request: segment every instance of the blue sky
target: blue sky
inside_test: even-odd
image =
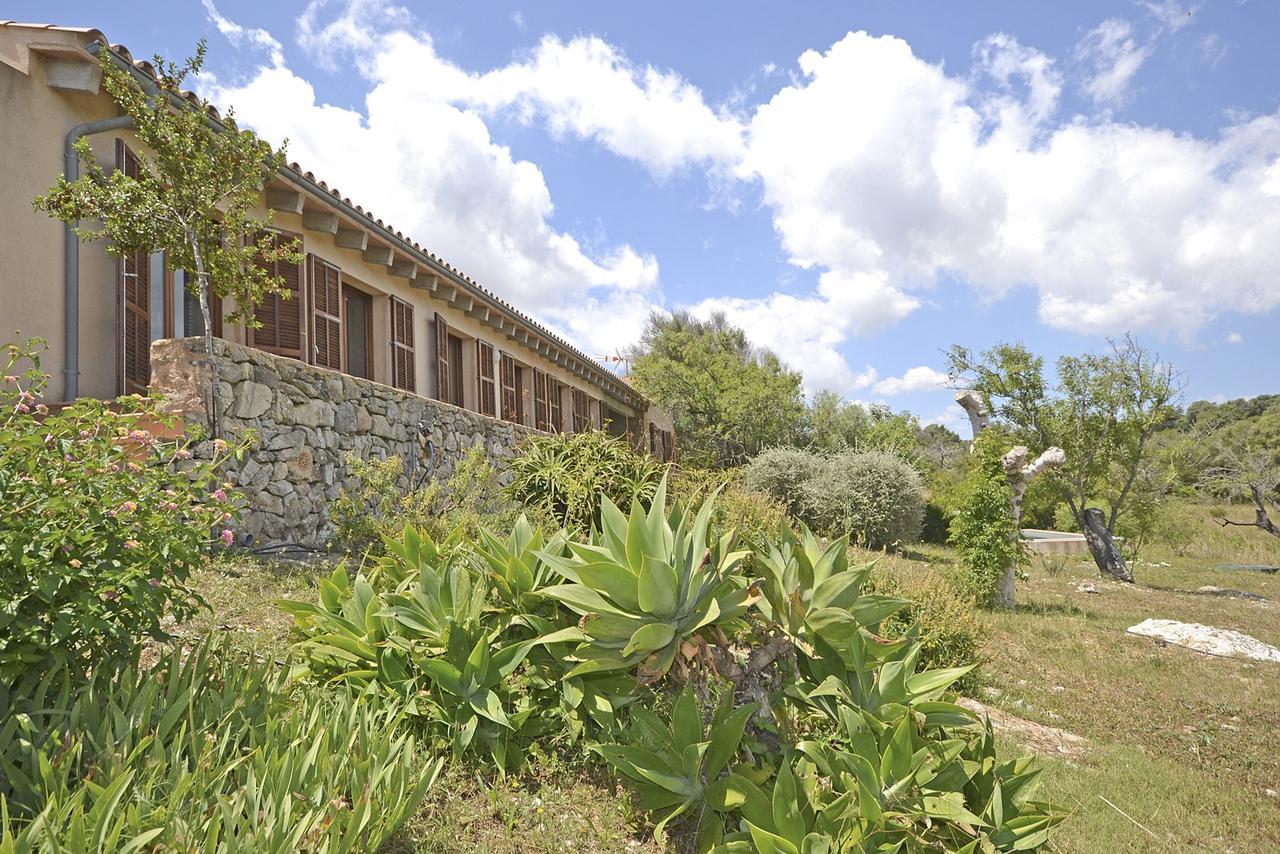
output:
[[[311,3],[180,0],[102,4],[7,2],[5,17],[98,28],[139,55],[185,56],[202,36],[211,46],[201,91],[276,142],[288,136],[292,158],[598,356],[633,342],[650,309],[721,310],[805,373],[808,388],[832,387],[851,399],[882,402],[961,429],[963,415],[937,383],[945,347],[1021,340],[1048,357],[1104,347],[1106,337],[1131,331],[1187,374],[1189,400],[1274,393],[1280,279],[1280,6],[1267,2],[958,3],[954,2],[527,4],[341,2]]]

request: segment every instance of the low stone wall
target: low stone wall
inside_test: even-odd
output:
[[[462,455],[473,446],[483,446],[493,461],[509,456],[520,438],[536,431],[403,391],[218,339],[215,343],[218,408],[223,436],[230,441],[252,429],[258,437],[255,446],[240,462],[232,462],[228,477],[250,500],[241,528],[263,542],[284,541],[320,547],[334,534],[328,511],[346,476],[345,457],[351,452],[367,459],[399,456],[406,464],[403,486],[424,462],[418,438],[418,424],[423,423],[436,449],[433,477],[447,478]],[[205,402],[210,376],[202,339],[158,340],[151,347],[152,393],[164,396],[166,410],[181,412],[189,424],[208,423]]]

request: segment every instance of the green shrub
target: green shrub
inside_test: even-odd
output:
[[[0,850],[130,851],[137,850],[193,851],[331,852],[377,850],[417,807],[441,766],[423,761],[399,711],[374,697],[315,690],[290,695],[285,671],[272,664],[233,659],[225,642],[209,642],[191,651],[173,650],[150,672],[131,666],[118,675],[104,673],[83,691],[70,687],[63,672],[52,672],[34,696],[0,724],[5,772],[0,789]]]
[[[950,524],[950,541],[960,553],[963,583],[981,605],[986,606],[994,603],[999,593],[1000,580],[1008,568],[1027,564],[1028,556],[1012,517],[1010,489],[1001,464],[1005,438],[996,431],[984,431],[975,442],[967,474],[957,497],[957,507]]]
[[[880,631],[889,638],[902,637],[915,630],[920,647],[920,665],[926,669],[976,666],[956,683],[959,689],[967,691],[975,689],[980,681],[980,667],[985,659],[984,648],[991,635],[991,626],[979,610],[975,599],[940,572],[930,569],[897,569],[880,562],[872,572],[868,587],[876,592],[908,600],[908,604],[882,624]]]
[[[404,474],[403,462],[397,455],[382,459],[363,459],[351,453],[346,458],[348,476],[332,508],[331,517],[335,526],[334,544],[349,554],[381,554],[383,542],[400,534],[406,526],[428,532],[441,543],[457,532],[452,541],[461,544],[477,541],[482,527],[507,528],[517,519],[518,509],[503,494],[497,471],[483,448],[476,445],[465,453],[447,480],[433,480],[422,486],[405,491],[399,486]]]
[[[597,429],[581,432],[530,436],[522,441],[508,464],[511,479],[506,488],[506,495],[527,511],[552,518],[558,526],[584,534],[599,525],[601,496],[606,496],[619,506],[628,506],[634,497],[647,505],[667,467],[649,455],[636,454],[627,441]]]
[[[167,424],[150,400],[128,396],[111,405],[85,398],[54,413],[40,399],[48,379],[39,371],[38,341],[26,346],[8,345],[6,367],[0,380],[0,690],[58,664],[82,673],[113,659],[126,658],[143,636],[164,637],[160,620],[167,612],[180,621],[194,614],[201,602],[187,582],[191,569],[204,560],[215,542],[231,543],[238,504],[226,485],[218,483],[217,468],[229,454],[239,452],[218,441],[213,459],[194,460],[186,442],[161,441],[151,431]]]
[[[814,529],[830,536],[848,534],[853,543],[872,549],[878,549],[918,540],[924,516],[924,496],[920,476],[912,466],[894,454],[884,451],[843,452],[827,458],[813,478],[806,482],[803,488],[806,519]]]
[[[754,548],[764,548],[769,539],[775,536],[782,525],[788,522],[788,513],[785,505],[763,492],[746,487],[744,469],[718,470],[682,468],[676,470],[671,486],[671,493],[686,507],[698,506],[719,488],[713,516],[713,529],[720,532],[735,531],[741,544]]]
[[[764,451],[751,460],[745,469],[744,484],[747,488],[770,496],[784,505],[792,516],[803,519],[806,515],[805,494],[806,485],[817,476],[822,467],[824,457],[809,451],[786,447],[779,447]]]

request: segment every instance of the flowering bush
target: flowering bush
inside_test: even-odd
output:
[[[234,449],[215,441],[213,459],[194,460],[187,442],[158,439],[153,431],[168,425],[146,398],[128,397],[111,404],[85,398],[53,412],[41,399],[47,379],[39,370],[40,340],[6,346],[6,367],[0,379],[0,691],[56,662],[81,672],[130,652],[142,636],[162,637],[161,618],[167,613],[182,621],[202,603],[186,582],[190,572],[216,542],[231,543],[238,510],[225,485],[216,480],[217,467]]]

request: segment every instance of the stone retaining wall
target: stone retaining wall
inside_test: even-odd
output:
[[[423,423],[437,449],[433,476],[447,478],[466,450],[480,444],[495,461],[510,455],[519,438],[537,431],[383,385],[218,339],[215,343],[218,406],[224,438],[231,440],[253,429],[259,440],[242,461],[232,463],[229,477],[251,502],[240,527],[263,542],[284,541],[320,547],[334,534],[327,507],[337,498],[346,473],[345,456],[350,452],[365,458],[399,457],[407,463],[403,486],[423,462],[418,435],[418,424]],[[181,412],[189,424],[207,423],[205,400],[210,380],[203,339],[159,340],[151,345],[152,392],[164,396],[166,410]]]

